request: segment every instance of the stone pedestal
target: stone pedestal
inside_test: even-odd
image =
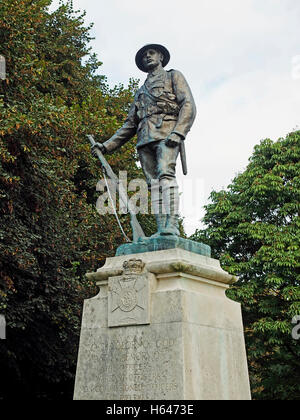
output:
[[[227,400],[250,399],[250,392],[240,304],[229,300],[225,295],[226,288],[237,279],[222,270],[217,260],[178,248],[131,255],[123,255],[107,259],[106,264],[95,273],[87,274],[97,280],[100,291],[97,296],[84,302],[83,316],[74,397],[77,400],[120,400],[124,399],[141,400]]]

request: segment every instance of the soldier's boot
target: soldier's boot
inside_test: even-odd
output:
[[[167,215],[163,214],[159,214],[155,215],[157,226],[157,231],[153,236],[152,234],[151,238],[155,238],[160,236],[165,229],[166,227],[167,219]]]
[[[163,189],[162,187],[163,204],[167,210],[167,214],[166,227],[161,231],[161,235],[173,235],[178,236],[180,235],[179,226],[179,197],[178,186],[175,180],[173,180],[168,183],[164,182]]]
[[[179,215],[168,215],[167,220],[166,227],[161,233],[161,235],[171,235],[180,236],[179,225]]]

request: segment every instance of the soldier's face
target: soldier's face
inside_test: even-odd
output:
[[[149,71],[154,69],[159,66],[162,62],[163,61],[163,57],[161,53],[158,51],[153,49],[150,49],[146,50],[143,56],[143,64],[145,68]]]

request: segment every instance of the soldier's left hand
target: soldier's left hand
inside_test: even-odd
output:
[[[166,145],[173,148],[177,146],[181,143],[182,139],[181,138],[178,134],[174,133],[171,133],[166,140]]]

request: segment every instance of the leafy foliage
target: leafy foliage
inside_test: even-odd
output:
[[[94,133],[97,141],[103,141],[110,137],[123,122],[136,89],[136,82],[130,81],[128,89],[121,86],[109,90],[104,76],[94,74],[101,64],[88,48],[91,27],[84,27],[84,14],[75,13],[71,3],[63,4],[52,14],[48,11],[51,0],[2,0],[0,4],[0,54],[6,57],[7,79],[0,83],[0,313],[5,315],[7,323],[7,339],[0,342],[0,368],[1,372],[0,399],[18,395],[42,398],[58,398],[72,395],[82,304],[83,299],[96,294],[95,286],[84,277],[84,273],[98,268],[123,240],[114,216],[108,215],[100,218],[95,208],[97,197],[95,186],[102,175],[97,161],[91,157],[89,145],[85,138],[86,134]],[[140,171],[137,167],[134,146],[132,141],[108,159],[116,172],[130,168],[128,177],[141,177]],[[130,236],[128,215],[123,216],[126,233]],[[153,229],[153,224],[149,223],[148,230]]]
[[[300,314],[300,228],[300,131],[289,134],[286,138],[273,142],[269,138],[256,147],[246,170],[235,178],[227,190],[211,193],[211,204],[206,206],[206,214],[204,218],[207,228],[196,232],[192,239],[209,243],[214,251],[215,257],[220,258],[223,268],[232,274],[240,276],[237,284],[229,290],[228,296],[242,303],[247,348],[253,395],[255,399],[299,399],[300,391],[300,359],[299,342],[292,339],[291,333],[292,327],[291,322],[293,317]]]

